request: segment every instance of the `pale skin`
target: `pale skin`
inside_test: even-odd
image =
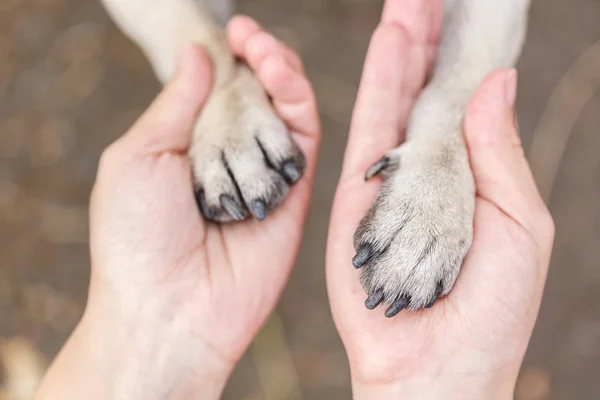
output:
[[[147,399],[218,398],[230,373],[275,304],[294,264],[309,203],[319,137],[319,127],[314,96],[297,57],[283,45],[247,46],[267,35],[250,19],[236,17],[229,26],[229,40],[234,52],[246,59],[274,100],[275,108],[290,127],[307,160],[307,173],[294,187],[282,207],[263,222],[250,221],[224,226],[203,223],[195,204],[186,150],[197,115],[210,88],[210,66],[200,49],[189,46],[180,59],[180,70],[137,124],[103,155],[91,206],[92,277],[89,302],[82,321],[46,376],[36,398],[45,399],[142,398]],[[410,31],[385,20],[374,36],[357,104],[342,177],[332,212],[327,257],[328,288],[335,321],[347,351],[351,367],[354,395],[356,399],[399,398],[511,398],[517,373],[535,321],[543,289],[553,235],[552,221],[538,194],[518,140],[512,105],[514,78],[510,70],[499,70],[488,77],[470,104],[464,128],[478,190],[474,243],[454,291],[431,310],[387,319],[379,312],[368,312],[362,304],[366,296],[352,265],[352,234],[378,190],[378,181],[364,183],[363,173],[375,157],[400,143],[406,117],[435,53],[435,43],[417,43]],[[382,54],[393,54],[399,67],[389,70],[391,62],[381,63]],[[268,49],[269,56],[254,49]]]
[[[152,399],[201,398],[218,398],[232,369],[274,307],[296,259],[310,198],[320,134],[320,128],[313,92],[302,71],[302,66],[296,54],[265,32],[252,20],[240,16],[229,24],[229,41],[233,51],[247,61],[271,96],[276,110],[290,128],[307,161],[305,177],[294,186],[285,204],[262,223],[253,220],[228,225],[206,224],[201,217],[193,194],[189,159],[186,154],[193,126],[211,85],[211,66],[205,54],[197,47],[188,47],[181,56],[179,71],[139,121],[103,154],[91,202],[91,239],[92,273],[89,301],[82,321],[52,366],[39,391],[37,398],[83,399],[132,398]]]
[[[448,297],[441,299],[432,309],[416,313],[404,312],[394,319],[385,318],[380,310],[368,311],[363,305],[366,295],[351,264],[355,251],[352,245],[354,230],[376,195],[380,182],[364,182],[364,171],[380,154],[402,142],[407,115],[435,55],[437,24],[436,18],[430,18],[429,30],[421,33],[402,21],[403,15],[389,6],[371,42],[355,110],[341,179],[332,210],[327,249],[327,280],[333,316],[349,357],[355,399],[417,399],[512,398],[517,377],[539,309],[553,242],[554,228],[551,217],[539,194],[523,152],[515,122],[514,105],[517,86],[515,70],[499,69],[488,76],[473,97],[466,112],[464,131],[477,190],[473,245],[455,287]]]

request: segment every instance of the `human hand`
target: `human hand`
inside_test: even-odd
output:
[[[92,273],[89,300],[83,320],[46,379],[51,389],[52,377],[60,379],[61,375],[85,393],[99,393],[97,398],[218,398],[229,374],[273,309],[295,262],[311,195],[320,130],[314,94],[297,55],[246,17],[236,17],[229,23],[228,34],[233,53],[247,61],[273,99],[274,107],[289,126],[307,161],[305,176],[293,187],[285,203],[263,223],[251,220],[236,224],[216,225],[202,220],[194,196],[187,152],[193,127],[210,88],[210,66],[202,50],[192,46],[184,50],[178,72],[149,109],[127,133],[103,153],[91,202],[91,241]],[[70,357],[79,357],[85,360],[75,365],[89,365],[65,375]],[[60,399],[69,398],[69,393],[62,393]],[[72,398],[83,398],[80,392]]]
[[[400,144],[409,110],[431,65],[441,18],[441,1],[389,1],[384,11],[383,22],[374,35],[368,55],[355,111],[343,170],[332,212],[327,251],[327,280],[333,316],[349,356],[355,398],[511,398],[516,379],[537,315],[549,262],[554,230],[551,218],[537,190],[522,149],[515,124],[513,107],[517,76],[510,70],[497,70],[487,78],[473,98],[467,112],[464,129],[477,188],[474,241],[453,291],[429,310],[417,313],[404,312],[393,319],[387,319],[380,313],[369,311],[363,305],[366,295],[359,282],[359,276],[352,266],[354,232],[360,220],[372,203],[379,186],[377,182],[364,182],[364,171],[387,150]]]

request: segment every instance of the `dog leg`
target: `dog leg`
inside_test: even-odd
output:
[[[198,202],[202,213],[206,219],[222,222],[242,220],[251,215],[260,220],[281,203],[287,194],[289,186],[300,178],[304,168],[304,159],[298,147],[292,140],[286,126],[274,111],[262,86],[246,66],[237,62],[230,52],[225,33],[211,12],[221,11],[224,15],[229,7],[215,8],[216,0],[102,0],[107,9],[124,32],[130,36],[144,51],[161,81],[166,83],[173,74],[178,53],[188,43],[195,42],[205,47],[212,58],[215,69],[215,80],[213,91],[197,123],[189,153],[192,161]]]
[[[233,13],[233,0],[198,0],[203,4],[206,6],[206,7],[220,24],[224,27]]]
[[[408,141],[390,152],[367,172],[368,177],[381,173],[384,183],[373,206],[361,223],[355,235],[356,256],[353,261],[356,267],[362,267],[361,281],[369,296],[366,305],[371,309],[382,303],[389,305],[386,315],[391,318],[404,308],[415,310],[433,306],[438,297],[448,294],[455,282],[464,258],[472,243],[475,189],[462,129],[464,113],[470,99],[486,75],[496,68],[513,66],[520,53],[525,35],[529,0],[446,0],[444,29],[436,66],[432,78],[415,105],[407,129]]]

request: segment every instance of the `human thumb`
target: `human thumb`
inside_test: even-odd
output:
[[[467,109],[464,126],[466,140],[476,184],[477,195],[489,201],[532,233],[534,237],[544,237],[548,232],[541,232],[548,229],[544,221],[548,220],[548,211],[540,195],[522,147],[516,121],[514,107],[517,91],[517,74],[515,69],[500,69],[491,73],[484,81],[473,97]]]
[[[137,122],[123,138],[127,145],[129,152],[145,154],[159,154],[165,152],[185,152],[189,147],[192,131],[212,86],[212,66],[204,50],[196,44],[189,44],[181,52],[177,69],[174,75],[151,105]]]

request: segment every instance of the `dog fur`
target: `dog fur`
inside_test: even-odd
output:
[[[475,187],[462,130],[462,122],[467,103],[485,76],[498,67],[513,67],[521,51],[526,31],[529,0],[445,0],[444,27],[436,64],[432,76],[413,109],[407,130],[408,140],[398,148],[392,149],[367,172],[368,177],[381,173],[384,183],[376,200],[356,231],[354,242],[357,253],[353,261],[356,267],[362,267],[361,281],[368,294],[367,307],[374,308],[382,303],[390,306],[385,315],[392,317],[404,308],[416,310],[431,306],[452,289],[472,241]],[[205,218],[219,222],[242,220],[251,216],[262,219],[284,201],[289,186],[299,179],[304,167],[304,158],[283,123],[274,112],[262,87],[246,66],[237,62],[229,51],[222,25],[232,11],[231,2],[220,0],[103,0],[107,9],[124,32],[143,49],[161,81],[166,82],[173,74],[177,55],[183,45],[193,41],[203,45],[208,51],[215,65],[214,91],[198,121],[190,151],[200,208]]]

